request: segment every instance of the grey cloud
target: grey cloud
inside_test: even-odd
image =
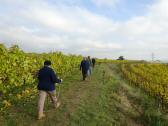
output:
[[[0,41],[4,41],[8,45],[14,44],[16,41],[25,51],[33,51],[38,52],[51,51],[55,50],[62,51],[66,53],[73,53],[78,54],[89,55],[98,57],[103,58],[105,57],[110,58],[116,58],[121,55],[123,55],[129,59],[149,59],[152,52],[156,53],[156,56],[161,59],[165,59],[167,58],[166,54],[168,49],[167,24],[168,18],[167,11],[168,2],[166,0],[162,0],[155,4],[149,7],[149,12],[144,16],[139,17],[135,17],[124,22],[118,22],[107,17],[102,16],[94,13],[90,11],[85,8],[77,6],[70,6],[62,4],[52,5],[42,0],[41,3],[39,0],[33,1],[25,2],[18,0],[14,3],[9,3],[12,1],[8,0],[2,4],[6,5],[4,6],[12,7],[12,9],[5,9],[8,10],[4,12],[0,12],[0,18],[2,19],[0,23]],[[13,11],[11,14],[11,10]]]

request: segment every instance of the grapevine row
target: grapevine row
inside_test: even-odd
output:
[[[51,60],[52,62],[52,67],[56,70],[58,75],[62,77],[64,77],[70,73],[74,70],[74,68],[78,67],[82,57],[81,56],[69,55],[65,55],[60,52],[42,53],[43,54],[31,53],[26,53],[20,49],[17,45],[12,46],[11,48],[7,48],[2,44],[0,44],[0,100],[2,101],[0,104],[0,111],[5,111],[6,109],[14,104],[17,104],[18,101],[21,100],[34,98],[36,96],[37,92],[36,85],[37,87],[37,73],[39,69],[43,66],[43,62],[46,60]]]
[[[144,89],[152,95],[158,97],[162,100],[162,102],[168,103],[168,69],[167,65],[163,64],[123,64],[121,67],[122,71],[127,79],[132,83],[130,84],[135,84],[140,87]]]

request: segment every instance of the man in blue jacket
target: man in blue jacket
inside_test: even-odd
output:
[[[55,108],[56,106],[57,99],[56,96],[55,87],[55,83],[61,83],[62,81],[62,79],[59,79],[54,71],[51,67],[51,61],[48,61],[48,60],[44,62],[44,66],[43,68],[39,70],[38,77],[39,82],[38,85],[39,95],[38,112],[38,119],[40,119],[44,117],[45,117],[44,112],[43,114],[44,105],[47,94],[49,95],[54,105]]]
[[[85,80],[86,79],[89,68],[89,63],[86,57],[85,56],[81,62],[80,69],[81,71],[82,69],[83,80]]]

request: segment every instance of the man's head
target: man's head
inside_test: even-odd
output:
[[[45,67],[46,66],[50,66],[51,65],[51,61],[47,60],[44,62]]]
[[[90,59],[90,56],[88,56],[88,59]]]
[[[88,58],[84,57],[83,56],[83,60],[86,60]]]

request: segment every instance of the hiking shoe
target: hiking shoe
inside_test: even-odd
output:
[[[38,116],[38,120],[39,120],[45,117],[45,114],[42,114]]]

